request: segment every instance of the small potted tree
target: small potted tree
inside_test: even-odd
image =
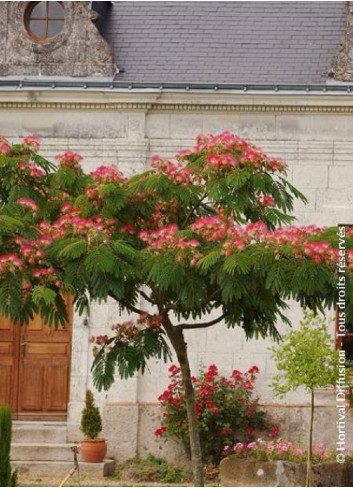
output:
[[[308,440],[306,486],[311,487],[313,483],[312,463],[313,453],[313,432],[315,403],[314,398],[315,388],[327,388],[335,385],[338,377],[338,367],[339,363],[338,352],[334,350],[332,338],[328,333],[325,319],[311,312],[305,311],[300,329],[292,331],[283,338],[284,342],[279,347],[271,348],[279,373],[274,376],[272,386],[275,394],[282,397],[287,393],[303,386],[310,395],[310,412]]]
[[[96,463],[102,462],[105,456],[107,448],[105,439],[99,438],[97,437],[102,430],[102,419],[98,408],[94,403],[94,398],[91,390],[86,391],[85,407],[82,412],[81,423],[80,429],[86,438],[81,443],[80,450],[82,458],[85,462]]]

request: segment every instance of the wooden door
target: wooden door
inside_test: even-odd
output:
[[[0,369],[7,373],[4,383],[1,375],[0,403],[6,402],[12,406],[15,419],[42,420],[61,420],[66,419],[67,407],[69,396],[70,364],[71,352],[71,319],[65,328],[56,329],[47,325],[40,317],[36,317],[27,326],[13,326],[8,320],[0,321],[4,325],[0,332],[0,348],[7,351],[4,345],[8,345],[11,341],[6,339],[12,335],[13,352],[5,355],[0,354]],[[69,317],[71,318],[71,307],[70,305]]]

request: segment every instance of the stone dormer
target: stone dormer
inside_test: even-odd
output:
[[[115,72],[114,62],[109,45],[101,35],[94,24],[96,15],[90,8],[91,2],[86,1],[80,2],[71,1],[59,2],[29,2],[14,1],[10,2],[0,2],[0,76],[103,77],[112,76]]]
[[[345,24],[343,34],[339,46],[338,52],[333,61],[330,76],[336,80],[348,82],[353,81],[353,2],[347,1],[345,7]]]

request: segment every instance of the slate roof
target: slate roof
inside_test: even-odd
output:
[[[251,84],[286,84],[293,85],[325,83],[344,28],[344,12],[345,2],[244,2],[182,2],[178,1],[160,2],[122,2],[113,2],[101,28],[103,34],[112,46],[117,65],[120,71],[115,80],[142,83]]]

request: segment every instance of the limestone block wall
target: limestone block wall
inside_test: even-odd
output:
[[[344,98],[293,97],[265,97],[212,95],[205,97],[168,95],[155,97],[151,95],[130,96],[97,94],[83,98],[75,93],[54,96],[36,92],[11,98],[14,102],[8,103],[9,95],[0,94],[0,134],[13,139],[31,133],[42,136],[42,154],[50,158],[68,148],[85,155],[84,168],[88,171],[102,164],[116,164],[128,175],[147,169],[152,154],[169,157],[182,148],[192,145],[197,134],[229,130],[260,145],[269,154],[281,156],[289,163],[289,180],[309,198],[308,205],[297,204],[294,213],[298,218],[297,224],[330,225],[353,222],[353,109],[350,101]],[[173,457],[176,452],[182,457],[179,448],[156,441],[152,433],[159,424],[159,411],[157,399],[168,383],[167,368],[158,362],[152,361],[145,376],[138,375],[127,381],[117,380],[109,392],[95,394],[104,413],[105,431],[112,455],[121,459],[151,452]],[[223,374],[228,374],[235,368],[244,370],[255,364],[259,366],[260,372],[256,393],[271,412],[277,413],[290,437],[303,438],[308,416],[308,398],[303,391],[288,395],[285,400],[274,399],[269,385],[276,369],[267,349],[271,344],[270,340],[246,340],[241,329],[228,330],[222,324],[203,331],[187,332],[192,370],[196,371],[200,365],[217,364]],[[117,321],[118,311],[113,301],[103,305],[93,305],[90,318],[75,317],[74,324],[71,388],[68,422],[68,433],[71,440],[79,439],[79,419],[86,387],[92,387],[90,368],[92,360],[88,336],[105,333]],[[331,391],[318,392],[320,436],[335,444],[334,396]],[[294,325],[298,324],[302,313],[298,305],[293,304],[289,313]],[[334,336],[334,322],[332,312],[329,317],[331,331]],[[283,332],[287,329],[279,324],[279,329]]]

